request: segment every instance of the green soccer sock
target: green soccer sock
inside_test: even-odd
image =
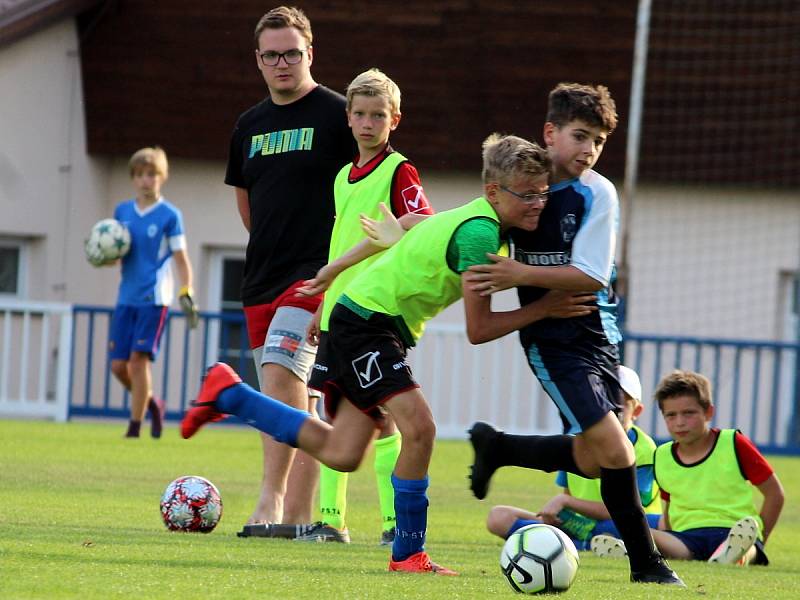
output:
[[[401,436],[399,432],[385,438],[379,439],[374,442],[375,450],[374,468],[376,476],[383,530],[392,530],[396,524],[396,519],[394,501],[394,490],[391,478],[401,447]]]
[[[348,473],[336,471],[320,463],[320,473],[319,484],[321,521],[337,529],[343,529],[345,525],[345,519],[347,499],[347,491]]]

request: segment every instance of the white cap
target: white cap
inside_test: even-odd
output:
[[[635,371],[625,366],[620,365],[619,370],[619,382],[624,392],[641,404],[642,390],[640,379]]]

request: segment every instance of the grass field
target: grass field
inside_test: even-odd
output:
[[[498,569],[500,542],[485,531],[484,518],[492,503],[539,506],[555,489],[550,475],[508,468],[497,474],[488,500],[479,502],[470,495],[465,478],[472,453],[466,442],[444,441],[437,443],[431,471],[428,549],[434,560],[462,572],[458,578],[391,574],[386,572],[388,550],[377,545],[380,529],[371,458],[350,478],[348,520],[353,544],[312,544],[280,540],[236,538],[235,534],[252,510],[260,479],[260,441],[252,429],[223,426],[210,427],[189,442],[180,439],[173,425],[161,440],[123,440],[123,423],[67,423],[0,421],[0,598],[324,598],[437,598],[514,597]],[[672,562],[689,587],[687,591],[629,584],[626,561],[602,560],[584,552],[576,584],[563,597],[602,599],[646,599],[688,597],[786,600],[799,598],[800,558],[795,540],[800,537],[800,458],[771,457],[786,490],[787,502],[780,522],[767,548],[772,564],[766,568],[713,567],[703,563]],[[208,535],[169,533],[161,523],[158,505],[161,492],[174,477],[188,474],[204,475],[220,488],[225,514],[216,530]]]

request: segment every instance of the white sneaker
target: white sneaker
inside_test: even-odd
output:
[[[717,548],[708,561],[709,563],[726,564],[730,565],[735,564],[741,564],[742,560],[753,546],[758,537],[759,529],[757,521],[752,517],[746,517],[733,524],[725,541]]]
[[[612,558],[623,558],[627,557],[627,551],[623,541],[610,535],[601,534],[593,537],[590,542],[590,547],[592,552],[599,557]]]

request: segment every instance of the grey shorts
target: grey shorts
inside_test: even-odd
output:
[[[316,347],[309,344],[306,339],[306,330],[314,314],[304,309],[291,306],[284,306],[278,308],[269,325],[263,346],[253,348],[253,355],[260,387],[263,386],[261,368],[264,364],[278,364],[288,369],[304,382],[308,381],[316,354]],[[318,392],[309,389],[309,396],[319,396]]]

